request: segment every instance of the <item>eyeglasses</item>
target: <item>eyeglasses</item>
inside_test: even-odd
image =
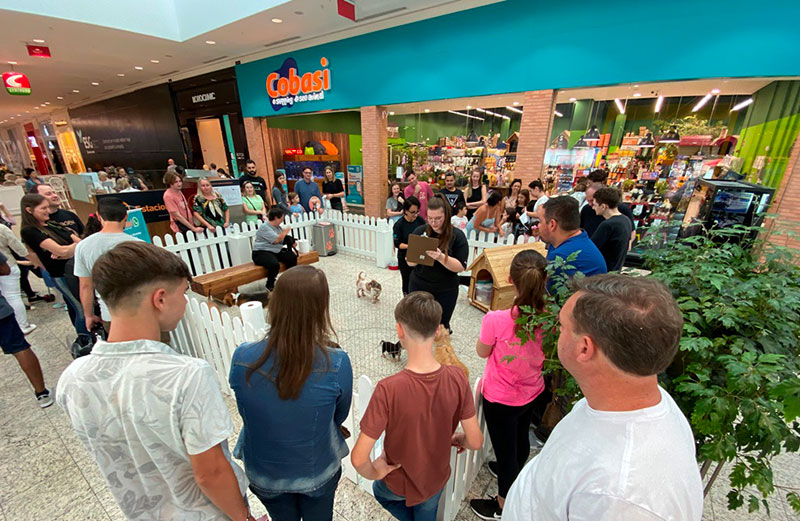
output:
[[[411,215],[415,215],[419,213],[419,210],[408,210],[405,212]]]
[[[441,217],[428,217],[428,221],[431,223],[436,223],[445,221],[443,216]]]

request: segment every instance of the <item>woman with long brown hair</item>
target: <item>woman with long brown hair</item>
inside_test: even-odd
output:
[[[352,396],[352,369],[348,355],[335,343],[336,336],[329,315],[329,288],[324,272],[312,266],[297,266],[286,271],[277,281],[269,303],[269,333],[261,342],[240,345],[233,355],[230,380],[244,424],[234,453],[243,460],[252,491],[266,507],[273,521],[306,519],[324,521],[332,519],[334,494],[341,474],[341,459],[349,453],[341,426],[348,415]]]
[[[21,219],[22,225],[20,233],[21,239],[29,247],[29,259],[46,270],[64,299],[71,320],[79,337],[84,341],[88,339],[88,332],[86,328],[84,315],[77,291],[73,292],[70,286],[75,288],[79,285],[72,271],[73,260],[75,247],[80,239],[70,228],[50,221],[50,202],[39,194],[28,194],[21,198]]]
[[[434,261],[433,266],[427,266],[406,261],[408,265],[414,268],[411,274],[409,285],[409,292],[424,291],[431,293],[436,301],[442,306],[442,323],[449,331],[450,322],[458,297],[459,273],[465,270],[469,254],[467,239],[462,231],[452,226],[451,219],[451,207],[443,195],[438,194],[428,202],[428,224],[419,227],[412,233],[439,239],[438,249],[426,252]]]
[[[484,316],[476,349],[479,356],[487,359],[482,382],[483,406],[489,434],[495,451],[496,461],[489,461],[489,471],[498,478],[498,496],[487,499],[474,499],[470,501],[471,509],[482,519],[499,519],[509,489],[526,462],[530,452],[529,429],[537,402],[547,398],[542,373],[544,358],[542,347],[542,329],[535,329],[534,338],[522,344],[517,335],[524,326],[515,322],[521,317],[530,318],[531,314],[541,313],[545,308],[546,259],[535,250],[524,250],[516,254],[510,266],[510,278],[515,290],[515,299],[511,309],[491,311]]]

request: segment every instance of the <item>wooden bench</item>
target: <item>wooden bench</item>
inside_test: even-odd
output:
[[[227,293],[236,292],[239,286],[268,277],[266,269],[251,262],[201,275],[194,277],[191,284],[192,291],[210,297],[222,299]],[[297,265],[308,265],[318,262],[319,256],[317,250],[299,254]],[[280,263],[280,272],[286,271],[285,265]]]

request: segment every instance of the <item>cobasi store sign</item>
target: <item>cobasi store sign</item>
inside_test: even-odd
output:
[[[324,100],[326,91],[331,90],[331,73],[328,67],[328,60],[324,56],[320,60],[321,69],[303,72],[299,69],[296,60],[291,57],[285,60],[279,69],[274,71],[267,76],[266,88],[273,110],[277,112],[285,107],[291,107],[297,104]]]

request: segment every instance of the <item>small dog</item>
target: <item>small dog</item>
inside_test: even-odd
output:
[[[469,371],[465,365],[458,358],[452,345],[450,335],[447,329],[442,326],[437,333],[434,340],[434,357],[441,365],[450,365],[458,367],[462,370],[469,381]]]
[[[271,292],[265,289],[261,291],[250,293],[229,293],[225,295],[222,301],[226,306],[230,307],[239,306],[248,302],[257,301],[261,303],[262,307],[266,308],[270,298]]]
[[[382,289],[381,284],[374,280],[367,281],[365,273],[363,271],[359,273],[356,284],[357,296],[359,298],[363,296],[371,298],[373,303],[377,303],[379,299]]]
[[[394,360],[398,360],[401,355],[401,346],[400,342],[391,342],[383,340],[381,343],[382,357],[385,358],[387,354],[391,356]]]

